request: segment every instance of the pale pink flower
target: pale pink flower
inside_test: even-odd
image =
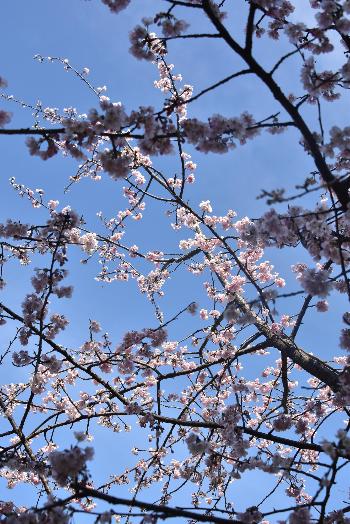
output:
[[[94,453],[93,448],[87,447],[83,450],[76,446],[69,450],[61,451],[54,451],[50,453],[48,459],[52,469],[52,476],[60,486],[66,485],[68,481],[74,481],[80,473],[84,473],[86,469],[86,461],[92,460]]]
[[[323,301],[318,301],[316,304],[316,308],[318,312],[324,312],[328,311],[329,307],[329,305],[327,301],[325,300],[321,300]]]

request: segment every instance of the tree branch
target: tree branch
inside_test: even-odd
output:
[[[180,508],[176,508],[144,502],[134,499],[127,499],[119,497],[116,497],[82,485],[83,486],[77,486],[76,491],[76,496],[80,498],[87,497],[102,500],[111,504],[123,505],[131,507],[136,507],[150,512],[153,514],[160,514],[160,518],[164,519],[169,518],[180,517],[194,520],[200,522],[210,522],[216,524],[243,524],[241,521],[200,514],[196,513],[192,511],[184,510]]]
[[[343,181],[339,181],[331,172],[325,160],[311,131],[296,107],[287,98],[279,86],[272,77],[253,57],[249,52],[238,44],[215,14],[211,6],[210,0],[202,0],[203,8],[208,17],[229,47],[245,61],[249,67],[263,83],[267,86],[271,93],[291,117],[307,143],[321,177],[328,187],[334,191],[344,210],[346,210],[350,200],[346,185]]]

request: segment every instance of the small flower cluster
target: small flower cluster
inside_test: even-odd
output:
[[[350,4],[348,0],[342,0],[339,2],[335,0],[312,0],[310,3],[314,9],[319,9],[315,16],[320,29],[327,29],[334,25],[339,32],[343,34],[348,34],[350,30],[350,19],[345,15],[350,15]]]
[[[22,507],[17,509],[13,504],[10,508],[10,503],[7,503],[8,507],[0,502],[0,505],[4,505],[4,509],[0,508],[0,513],[5,517],[0,519],[1,524],[69,524],[70,518],[65,509],[58,506],[56,507],[50,507],[50,509],[33,510],[29,510]],[[46,505],[47,506],[51,506],[55,501],[51,496]]]
[[[339,74],[331,71],[324,71],[320,73],[317,73],[315,67],[315,60],[312,56],[305,60],[305,61],[301,71],[301,80],[304,88],[310,95],[308,99],[309,102],[313,103],[321,96],[328,101],[334,101],[340,97],[339,93],[334,92],[339,80]]]
[[[154,60],[158,57],[163,57],[166,53],[166,49],[165,44],[163,40],[157,37],[156,33],[149,33],[147,28],[137,25],[130,34],[130,41],[131,45],[130,50],[131,54],[138,59],[142,59],[150,61]]]
[[[189,26],[189,25],[186,21],[181,19],[177,19],[175,16],[170,13],[160,13],[154,18],[154,22],[161,28],[164,37],[173,37],[178,36],[185,32]]]
[[[0,109],[0,128],[4,127],[4,126],[10,122],[11,118],[11,113],[8,112],[4,110]],[[4,78],[0,76],[0,90],[1,88],[5,88],[7,87],[7,83],[5,79]]]
[[[209,118],[207,123],[200,121],[197,118],[184,120],[182,124],[188,142],[195,145],[198,150],[206,153],[210,152],[219,153],[224,153],[236,147],[235,140],[244,145],[248,139],[252,139],[259,134],[259,130],[255,127],[255,122],[253,116],[246,112],[239,117],[227,118],[217,114]]]
[[[102,3],[106,5],[113,13],[118,13],[124,9],[130,4],[130,0],[102,0]]]
[[[205,453],[209,450],[209,443],[206,441],[199,438],[197,434],[191,433],[187,439],[186,438],[186,443],[191,454],[193,455],[197,455]]]
[[[68,450],[61,451],[54,451],[48,455],[48,459],[51,469],[51,474],[52,476],[59,486],[64,486],[69,482],[76,481],[80,475],[86,475],[86,462],[93,459],[94,451],[92,447],[86,447],[84,450],[76,446]]]
[[[300,265],[294,267],[297,274],[297,279],[301,285],[307,293],[313,296],[318,296],[322,298],[326,298],[329,294],[333,288],[333,284],[329,278],[331,270],[322,269],[322,265],[319,265],[318,269],[313,269],[315,268],[308,269]]]

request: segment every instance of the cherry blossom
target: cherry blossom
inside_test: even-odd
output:
[[[60,155],[77,169],[62,184],[62,192],[45,178],[32,187],[13,177],[8,184],[19,204],[0,225],[0,324],[3,334],[0,362],[5,372],[0,391],[1,430],[0,479],[10,489],[17,486],[33,494],[32,503],[21,505],[15,489],[0,505],[0,523],[67,523],[83,518],[90,522],[144,523],[172,519],[195,522],[269,524],[348,523],[349,506],[346,485],[350,448],[348,409],[350,402],[350,286],[349,282],[350,216],[349,212],[350,130],[338,108],[347,101],[350,73],[350,1],[312,0],[305,6],[289,0],[241,0],[238,6],[211,0],[157,0],[147,6],[130,0],[102,0],[99,6],[112,16],[115,24],[128,23],[130,52],[141,72],[147,68],[153,75],[148,85],[156,96],[137,105],[108,89],[108,76],[95,86],[93,68],[74,65],[69,58],[36,56],[37,63],[60,67],[95,98],[86,108],[46,106],[1,93],[4,104],[30,109],[23,128],[10,127],[10,112],[0,109],[0,134],[25,136],[27,164],[44,159],[47,171]],[[295,180],[286,180],[284,165],[279,167],[280,187],[270,189],[270,168],[252,161],[250,173],[221,173],[220,154],[232,159],[252,139],[258,148],[268,143],[274,159],[282,139],[294,144],[307,159],[304,163],[295,155]],[[79,198],[82,184],[107,185],[105,200]],[[229,77],[215,78],[216,65],[207,61],[215,51],[218,60],[228,55]],[[240,191],[247,174],[252,198],[258,197],[261,207],[248,206]],[[98,291],[82,305],[83,278],[91,278]],[[233,195],[223,195],[216,181],[226,176]],[[251,105],[235,93],[256,91],[256,103]],[[141,94],[146,76],[135,79]],[[203,83],[191,82],[200,70]],[[196,45],[197,63],[189,62]],[[217,108],[227,101],[227,115]],[[133,20],[136,7],[140,10],[140,20]],[[257,489],[246,490],[253,478]],[[87,3],[81,9],[99,9]],[[120,75],[125,64],[116,64]],[[341,497],[336,489],[345,484]],[[0,76],[0,88],[8,85]],[[327,344],[321,337],[327,329]]]

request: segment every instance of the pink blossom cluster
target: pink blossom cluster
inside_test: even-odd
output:
[[[11,114],[8,112],[1,109],[0,110],[0,128],[2,128],[11,121]]]
[[[69,321],[64,315],[55,313],[50,316],[50,322],[46,332],[46,336],[50,339],[51,339],[55,338],[58,334],[66,328],[69,323]]]
[[[316,18],[318,25],[321,29],[326,29],[334,24],[336,28],[340,33],[347,34],[350,30],[350,20],[346,15],[350,15],[350,4],[348,0],[342,0],[339,2],[335,0],[311,0],[311,6],[315,9],[319,9],[316,14]]]
[[[170,92],[170,97],[166,102],[164,108],[167,114],[169,115],[174,111],[179,117],[179,121],[181,122],[187,117],[187,102],[191,99],[193,91],[193,86],[186,84],[179,88],[176,86],[177,82],[182,80],[182,74],[172,74],[174,66],[173,64],[168,64],[163,60],[159,60],[157,64],[160,77],[160,79],[154,82],[154,86],[165,93]]]
[[[349,162],[350,158],[350,127],[348,126],[342,129],[336,126],[334,126],[329,130],[330,140],[324,147],[324,152],[332,159],[336,154],[336,150],[338,150],[338,157],[340,162],[345,160],[345,161]],[[339,168],[343,167],[346,169],[348,163],[340,163]]]
[[[334,101],[340,97],[339,93],[336,93],[334,90],[337,86],[339,79],[339,74],[331,71],[324,71],[320,73],[316,72],[315,58],[310,57],[305,60],[301,73],[301,79],[304,89],[310,94],[309,101],[313,102],[321,96],[328,101]]]
[[[102,126],[102,129],[107,130],[120,131],[122,127],[126,125],[127,121],[127,116],[124,110],[123,105],[119,102],[112,103],[107,96],[100,96],[100,106],[104,113],[101,116],[96,109],[91,109],[88,115],[89,120],[93,126]]]
[[[113,179],[124,178],[129,174],[131,166],[131,156],[125,151],[117,155],[113,150],[107,149],[99,154],[99,158],[103,170],[107,172]]]
[[[37,321],[43,320],[47,313],[47,309],[45,304],[42,299],[38,296],[33,293],[32,294],[28,294],[22,304],[23,317],[27,326],[29,326]]]
[[[86,462],[92,460],[94,453],[93,447],[86,447],[84,450],[76,446],[68,450],[61,451],[54,451],[48,455],[48,459],[51,469],[51,474],[55,481],[61,486],[65,486],[70,481],[76,481],[80,474],[86,474]]]
[[[32,277],[31,281],[36,293],[38,294],[42,293],[46,290],[47,291],[48,289],[59,298],[64,298],[62,297],[70,298],[72,294],[73,288],[72,286],[57,286],[67,275],[69,271],[59,268],[53,270],[45,269],[39,269],[35,268],[35,276]]]
[[[321,267],[317,269],[312,268],[308,269],[299,266],[296,270],[297,270],[297,279],[300,283],[304,290],[309,294],[313,296],[318,296],[322,298],[326,298],[332,290],[333,286],[333,282],[330,281],[330,270],[322,269]]]
[[[278,214],[273,208],[257,220],[253,221],[246,217],[236,222],[233,227],[239,232],[240,241],[239,245],[251,248],[271,246],[281,247],[288,246],[295,246],[300,242],[309,252],[312,257],[318,261],[323,257],[330,259],[339,264],[341,260],[338,243],[332,228],[325,219],[327,215],[327,208],[321,205],[313,211],[298,207],[290,207],[288,213]],[[347,237],[350,226],[348,214],[346,212],[339,220],[339,228]],[[342,254],[345,263],[349,264],[349,258],[345,250]],[[342,247],[347,247],[347,239],[345,239]]]
[[[51,271],[47,268],[46,269],[42,269],[34,268],[35,274],[31,279],[32,286],[33,286],[36,293],[39,294],[43,292],[50,284],[55,294],[57,290],[57,294],[60,295],[59,289],[56,288],[57,284],[63,280],[67,275],[69,271],[59,268],[57,268]]]
[[[39,156],[42,160],[46,160],[56,155],[59,150],[58,146],[53,137],[49,137],[45,138],[41,138],[37,140],[33,137],[27,137],[26,142],[30,155],[35,156]],[[42,150],[41,145],[46,143],[47,145],[46,149]],[[58,140],[58,134],[55,138]]]
[[[275,40],[279,39],[280,31],[287,25],[286,20],[288,17],[294,10],[292,3],[287,0],[258,0],[256,3],[261,9],[270,19],[268,23],[268,31],[267,33],[269,37]],[[259,39],[265,32],[265,28],[260,25],[256,25],[255,30],[256,35]]]
[[[200,439],[195,433],[191,433],[187,439],[186,438],[186,443],[191,454],[194,455],[202,454],[207,452],[209,448],[209,443]]]
[[[98,246],[98,242],[96,233],[90,232],[81,236],[79,240],[83,250],[88,254],[90,255],[92,254],[97,250]]]
[[[291,2],[284,0],[257,0],[255,3],[262,8],[267,11],[268,16],[281,19],[286,18],[294,11],[294,7],[292,6]]]
[[[167,338],[167,331],[163,328],[153,329],[147,328],[141,331],[134,331],[128,332],[124,335],[122,344],[117,348],[117,351],[120,352],[126,349],[129,349],[133,346],[138,345],[146,338],[150,339],[152,347],[156,348],[163,344]]]
[[[308,508],[298,508],[297,510],[293,511],[289,518],[288,523],[289,524],[311,524],[311,517],[310,512]]]
[[[8,112],[4,110],[0,109],[0,128],[2,128],[11,121],[11,113]],[[7,83],[5,79],[4,78],[0,76],[0,90],[1,88],[5,88],[7,87]]]
[[[51,219],[48,220],[46,224],[46,228],[44,229],[44,233],[56,233],[56,236],[60,237],[68,230],[75,228],[79,222],[79,218],[76,212],[72,210],[68,205],[59,212],[55,211],[51,213]]]
[[[7,224],[0,224],[0,236],[6,238],[8,238],[25,237],[29,228],[29,225],[20,223],[21,222],[15,222],[10,219],[8,219],[6,223]]]
[[[216,114],[209,118],[207,123],[201,121],[195,118],[185,120],[182,125],[186,136],[189,143],[194,144],[198,150],[206,153],[210,152],[219,153],[224,153],[236,147],[235,140],[242,144],[246,143],[247,140],[253,138],[259,134],[259,129],[256,128],[254,118],[249,113],[245,112],[239,117],[227,118],[221,115]]]
[[[130,4],[130,0],[102,0],[102,3],[106,5],[113,13],[117,13],[124,9]]]
[[[171,37],[178,36],[185,32],[188,29],[189,25],[186,21],[181,19],[177,19],[174,15],[162,13],[154,19],[155,23],[160,26],[164,37]]]
[[[257,507],[254,506],[249,508],[244,512],[238,512],[236,517],[240,520],[239,521],[245,524],[254,524],[261,523],[263,518],[263,514],[259,511]]]
[[[162,296],[162,288],[169,277],[169,272],[166,270],[156,269],[149,272],[147,276],[142,275],[137,279],[138,285],[141,292],[147,294],[148,297],[152,297],[155,294]]]
[[[222,414],[222,418],[221,423],[223,427],[220,431],[224,443],[231,448],[232,457],[238,460],[246,456],[247,454],[247,450],[249,447],[249,441],[244,439],[240,430],[236,427],[241,419],[241,411],[239,405],[232,405],[225,408]]]
[[[34,357],[31,357],[28,353],[28,352],[24,350],[20,350],[19,352],[14,352],[13,355],[13,361],[14,365],[19,366],[25,366],[33,362]]]
[[[273,422],[273,426],[276,431],[285,431],[291,428],[292,426],[292,420],[290,415],[282,414],[280,414],[275,418]]]
[[[165,44],[163,40],[157,37],[156,33],[148,33],[147,28],[137,25],[130,33],[130,44],[131,42],[130,50],[131,54],[138,59],[142,59],[150,61],[154,60],[158,57],[163,57],[166,53],[166,49]]]
[[[126,177],[132,168],[138,168],[136,149],[132,150],[128,145],[123,135],[128,136],[127,128],[143,129],[143,137],[138,140],[138,146],[143,154],[168,154],[173,150],[170,138],[175,132],[176,128],[169,117],[157,116],[153,107],[140,107],[138,111],[132,111],[128,117],[120,102],[112,103],[107,96],[100,96],[101,113],[95,108],[90,110],[86,120],[67,118],[63,119],[62,123],[65,127],[64,133],[58,137],[53,135],[38,139],[29,136],[27,143],[31,155],[40,156],[44,161],[55,155],[61,149],[78,159],[87,159],[86,153],[98,144],[100,134],[111,137],[112,148],[106,148],[98,152],[97,159],[100,163],[100,169],[106,170],[114,179]],[[185,86],[181,93],[177,94],[170,103],[171,111],[177,111],[184,119],[186,103],[192,92],[189,86]],[[41,146],[46,143],[46,149],[41,149]]]
[[[42,508],[40,511],[30,510],[23,507],[18,508],[13,505],[0,503],[3,508],[0,507],[0,515],[4,516],[0,521],[3,524],[69,524],[70,518],[69,514],[65,510],[65,509],[58,506],[46,510]],[[52,506],[56,500],[51,496],[47,503],[47,506]]]

